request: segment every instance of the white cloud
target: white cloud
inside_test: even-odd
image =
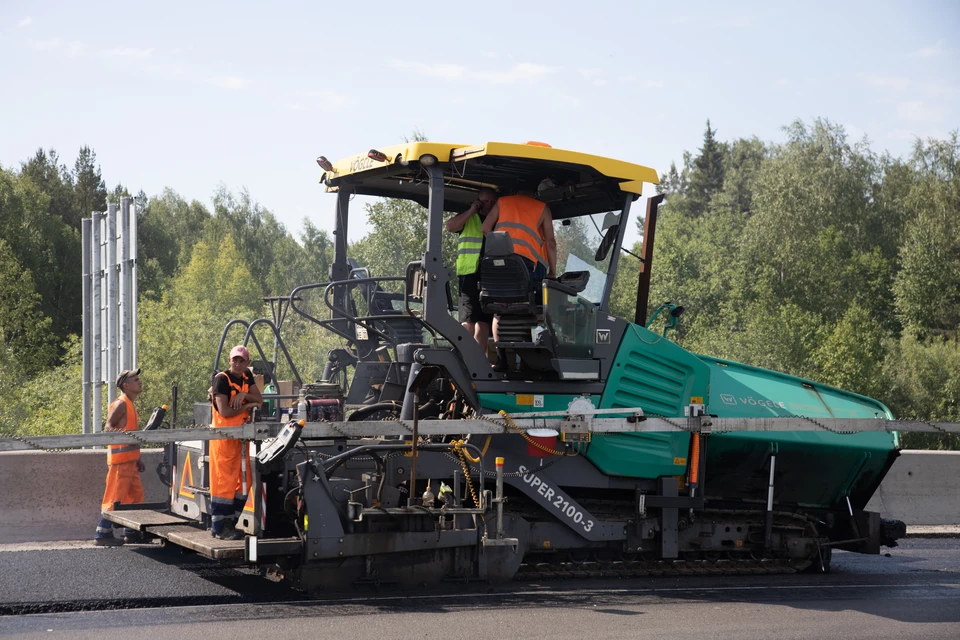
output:
[[[58,38],[51,38],[51,39],[36,41],[33,40],[29,41],[29,46],[34,49],[40,51],[45,51],[58,49],[62,45],[62,41]]]
[[[335,112],[341,110],[352,102],[352,98],[347,95],[325,90],[299,90],[295,93],[296,97],[290,108],[295,111],[308,111]]]
[[[739,16],[723,19],[716,23],[717,28],[740,29],[744,29],[753,26],[753,22],[751,16]]]
[[[210,84],[219,88],[230,90],[242,90],[248,87],[250,83],[246,78],[235,76],[217,76],[209,79],[208,81]]]
[[[778,77],[771,85],[778,88],[784,88],[790,85],[790,83],[788,79],[784,77]]]
[[[449,80],[453,80],[461,78],[466,73],[466,68],[459,65],[441,63],[429,64],[399,60],[391,60],[390,65],[392,68],[412,71],[418,74],[430,77],[437,77]]]
[[[897,115],[900,119],[915,122],[939,122],[943,120],[944,112],[943,108],[929,105],[917,100],[901,102],[897,107]]]
[[[908,78],[896,76],[886,76],[875,74],[865,74],[861,73],[860,77],[864,82],[873,87],[880,89],[886,89],[901,92],[905,91],[910,86],[910,81]]]
[[[941,41],[935,44],[935,45],[924,47],[916,51],[909,54],[909,57],[916,58],[929,58],[938,56],[946,52]]]
[[[535,82],[541,79],[545,76],[556,72],[559,68],[533,63],[521,63],[515,65],[512,69],[505,71],[495,71],[471,72],[470,76],[478,80],[488,82],[492,84],[512,84],[520,82]]]
[[[151,55],[153,51],[153,48],[144,49],[125,47],[118,47],[104,52],[106,56],[139,59],[143,59]]]
[[[26,17],[17,24],[18,28],[23,28],[27,27],[32,24],[33,21],[31,17]]]
[[[76,57],[82,54],[85,48],[84,44],[78,41],[73,41],[67,45],[66,50],[68,57]]]
[[[429,64],[393,59],[389,64],[392,68],[411,72],[430,77],[436,77],[448,80],[470,80],[492,84],[512,84],[522,82],[535,82],[547,75],[556,72],[559,68],[532,63],[520,63],[507,70],[495,71],[476,71],[460,65],[439,63],[435,64]]]
[[[650,80],[642,83],[641,88],[646,89],[663,89],[666,85],[664,81],[660,80]]]
[[[173,77],[183,75],[185,71],[183,65],[176,63],[160,63],[156,64],[151,64],[145,67],[145,71],[161,75]]]

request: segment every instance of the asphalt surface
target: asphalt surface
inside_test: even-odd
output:
[[[405,637],[463,639],[492,634],[514,637],[537,638],[711,637],[762,638],[960,638],[960,538],[916,539],[910,538],[880,557],[836,552],[832,574],[712,577],[684,577],[518,583],[495,587],[446,585],[442,590],[422,593],[381,591],[338,598],[310,598],[243,568],[223,568],[196,556],[149,545],[111,549],[50,545],[0,546],[0,636],[32,638],[120,638],[201,635],[205,640],[240,637],[348,637],[352,639]]]

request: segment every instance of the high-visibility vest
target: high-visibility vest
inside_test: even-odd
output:
[[[140,459],[140,448],[139,444],[113,444],[108,445],[107,460],[108,465],[130,462],[134,462]],[[118,403],[122,402],[126,402],[126,424],[123,431],[134,431],[138,429],[138,414],[131,400],[125,395],[120,395],[110,406],[111,412]]]
[[[211,399],[213,405],[212,416],[212,427],[240,426],[244,424],[247,420],[248,413],[246,412],[227,418],[222,416],[216,408],[215,394]],[[236,394],[241,393],[247,393],[249,386],[246,374],[242,378],[242,383],[238,384],[225,372],[219,372],[216,377],[224,376],[230,387],[230,393],[227,399],[229,403]]]
[[[474,214],[465,223],[460,233],[458,244],[456,267],[457,276],[469,275],[477,272],[479,264],[483,241],[482,224],[478,214]]]
[[[525,257],[535,263],[539,262],[548,265],[543,250],[543,239],[537,229],[538,224],[545,205],[536,199],[526,196],[505,196],[498,199],[499,215],[495,231],[505,231],[512,239],[515,253]]]

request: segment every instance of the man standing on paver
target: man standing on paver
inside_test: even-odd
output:
[[[145,470],[145,466],[140,457],[140,445],[135,444],[112,444],[108,446],[107,457],[108,472],[106,479],[106,487],[101,506],[102,512],[112,509],[115,503],[130,504],[141,503],[144,499],[144,493],[139,474]],[[116,387],[122,394],[110,405],[104,432],[133,431],[138,430],[138,415],[134,402],[142,391],[142,383],[139,377],[141,369],[132,370],[123,370],[116,379]],[[113,533],[114,524],[101,516],[96,531],[94,541],[97,546],[118,546],[142,541],[139,532],[124,528],[124,538],[116,538]]]

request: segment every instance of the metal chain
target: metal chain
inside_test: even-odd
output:
[[[0,432],[0,437],[15,440],[24,444],[36,450],[51,453],[64,452],[72,450],[74,448],[48,448],[38,444],[24,437],[14,434],[9,434],[5,432]]]

